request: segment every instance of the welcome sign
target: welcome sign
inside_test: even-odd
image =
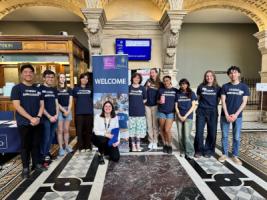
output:
[[[111,101],[114,105],[115,111],[119,119],[121,141],[120,150],[122,152],[129,152],[129,144],[127,140],[125,140],[128,136],[128,74],[128,55],[97,55],[92,57],[93,75],[93,88],[94,94],[93,98],[94,104],[94,114],[98,114],[101,113],[103,104],[107,101]]]

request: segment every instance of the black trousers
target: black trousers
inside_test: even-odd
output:
[[[196,133],[194,143],[195,152],[197,153],[210,155],[214,155],[215,153],[216,138],[217,132],[217,127],[218,113],[217,109],[208,109],[198,108],[196,112]],[[207,135],[206,140],[204,146],[204,128],[206,123],[207,125]]]
[[[87,115],[77,115],[75,116],[76,126],[76,130],[78,141],[78,148],[79,150],[84,149],[92,149],[91,139],[92,135],[93,125],[93,115],[89,115],[89,114]]]
[[[95,146],[98,147],[98,150],[100,153],[101,154],[109,155],[110,160],[115,161],[113,162],[118,162],[120,158],[120,155],[118,147],[108,146],[108,143],[109,139],[103,136],[98,136],[94,134],[93,133],[92,141]]]
[[[33,126],[29,125],[27,126],[18,126],[18,130],[20,134],[21,138],[21,156],[23,167],[24,168],[29,168],[30,162],[30,156],[32,159],[32,166],[34,167],[37,165],[36,164],[40,163],[40,146],[42,135],[42,130],[41,132],[42,126],[42,125]]]

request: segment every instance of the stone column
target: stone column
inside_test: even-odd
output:
[[[261,77],[261,82],[263,83],[267,83],[267,30],[266,30],[259,32],[253,35],[260,41],[258,43],[258,47],[262,55],[262,62],[260,75]]]
[[[176,65],[176,57],[177,47],[179,36],[179,31],[180,31],[183,19],[186,14],[186,12],[181,10],[169,10],[164,13],[160,21],[160,24],[163,30],[163,64],[161,76],[170,75],[172,78],[173,82],[173,86],[176,86],[177,84],[176,76],[177,72]]]
[[[90,55],[98,55],[102,53],[101,43],[103,35],[103,27],[107,20],[105,14],[104,9],[100,8],[85,8],[87,9],[82,9],[82,13],[84,14],[86,20],[84,22],[85,26],[84,30],[88,36],[89,52]]]

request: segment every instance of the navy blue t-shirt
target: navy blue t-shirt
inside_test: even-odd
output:
[[[78,86],[73,89],[73,97],[75,98],[76,102],[75,109],[75,113],[76,115],[89,114],[93,114],[93,103],[92,94],[93,96],[92,89],[89,87],[83,88],[79,86]]]
[[[174,113],[175,111],[175,104],[177,89],[173,88],[168,89],[166,88],[160,88],[158,94],[158,98],[156,99],[160,100],[161,96],[165,96],[165,103],[163,104],[158,104],[158,111],[167,114]]]
[[[128,119],[128,115],[125,113],[117,113],[117,115],[119,122],[119,127],[123,129],[124,129],[128,128],[127,123]]]
[[[129,116],[140,117],[145,116],[145,107],[143,101],[147,98],[146,95],[146,90],[144,86],[139,86],[138,88],[134,88],[131,84],[129,87]]]
[[[73,96],[72,91],[72,89],[71,88],[67,88],[65,89],[58,89],[58,102],[61,106],[66,107],[70,106],[69,105],[69,97],[72,96]]]
[[[23,107],[26,112],[33,117],[36,117],[38,114],[40,107],[40,101],[43,100],[43,97],[40,92],[38,87],[34,86],[27,86],[22,83],[18,84],[12,88],[11,96],[11,100],[19,100],[20,102],[21,107]],[[26,118],[21,115],[16,111],[16,117],[17,125],[19,126],[21,126],[26,125],[24,126],[30,125],[30,121]]]
[[[198,108],[209,109],[217,109],[217,108],[219,101],[221,89],[220,87],[209,86],[201,84],[201,85],[198,86],[197,91],[197,95],[199,96],[198,107]]]
[[[146,105],[149,106],[156,106],[157,104],[157,103],[158,87],[150,81],[150,85],[151,86],[147,87],[147,100]]]
[[[43,96],[44,100],[44,106],[45,110],[49,113],[49,115],[53,116],[56,115],[56,99],[58,98],[57,93],[57,92],[56,88],[52,87],[48,87],[44,85],[41,85],[39,88]]]
[[[250,94],[249,89],[247,85],[243,83],[240,83],[236,85],[233,85],[231,82],[227,83],[222,86],[221,95],[225,95],[226,96],[226,100],[225,100],[227,108],[228,114],[230,115],[236,113],[243,101],[243,97],[246,96],[250,96]],[[242,117],[242,111],[238,116],[238,118]],[[224,116],[225,116],[223,109],[221,115]]]
[[[178,91],[177,94],[176,101],[178,104],[178,108],[181,116],[185,116],[185,114],[189,111],[192,106],[192,101],[196,101],[197,99],[196,95],[192,90],[191,97],[188,97],[187,94],[181,91]],[[193,119],[193,111],[187,118],[189,119]]]

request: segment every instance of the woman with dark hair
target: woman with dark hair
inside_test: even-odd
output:
[[[93,98],[92,87],[89,85],[88,80],[88,74],[84,73],[80,75],[79,80],[79,84],[73,90],[73,95],[75,102],[75,115],[76,129],[78,140],[78,148],[80,152],[91,151],[92,149],[91,139],[93,126]]]
[[[165,76],[164,75],[163,80],[164,87],[160,88],[158,94],[158,115],[160,127],[161,135],[163,143],[163,152],[171,154],[172,152],[172,136],[170,131],[175,117],[174,113],[175,109],[176,89],[172,87],[171,81],[171,77],[169,76]]]
[[[99,155],[99,164],[105,164],[104,160],[103,155],[109,155],[110,160],[115,161],[115,162],[119,161],[120,155],[119,151],[118,146],[120,142],[120,138],[118,135],[118,139],[117,142],[116,142],[111,145],[109,145],[109,141],[113,138],[112,132],[112,128],[113,129],[119,128],[119,123],[118,118],[115,113],[115,110],[113,105],[110,101],[106,101],[103,105],[101,114],[96,115],[94,119],[94,132],[92,140],[93,144],[97,147],[98,147]]]
[[[148,137],[149,143],[148,148],[151,149],[157,149],[158,147],[157,142],[158,144],[159,125],[158,126],[157,111],[158,111],[157,100],[158,91],[162,83],[161,82],[156,68],[152,68],[151,70],[150,68],[150,77],[147,81],[145,85],[145,86],[147,90],[147,101],[145,105],[146,116],[148,132]]]
[[[194,92],[191,90],[189,81],[186,79],[180,79],[179,84],[180,88],[177,93],[176,101],[175,105],[176,113],[178,117],[177,121],[178,137],[180,151],[180,155],[183,156],[184,153],[186,157],[187,158],[191,159],[193,157],[194,153],[193,139],[191,135],[193,122],[193,112],[195,108],[197,98]]]
[[[72,89],[67,87],[66,79],[66,75],[61,73],[58,76],[58,88],[57,86],[58,94],[59,113],[58,120],[57,136],[59,147],[59,156],[64,156],[65,152],[69,153],[73,151],[71,147],[70,147],[68,143],[69,141],[69,131],[70,123],[72,119],[72,104],[73,98]],[[65,149],[63,148],[63,144],[65,144]]]
[[[215,73],[211,70],[205,71],[203,82],[198,86],[197,90],[198,100],[199,104],[196,113],[196,132],[194,144],[195,150],[195,157],[198,158],[202,156],[209,157],[215,154],[215,148],[217,128],[218,110],[217,109],[220,97],[220,88],[217,82]],[[205,145],[204,144],[204,128],[206,123],[207,125],[207,135]]]
[[[129,136],[131,137],[132,145],[132,151],[141,151],[140,142],[140,138],[144,138],[146,134],[146,126],[145,109],[146,95],[146,91],[145,87],[140,85],[142,81],[142,75],[138,73],[134,73],[132,77],[131,78],[131,84],[129,87]]]

